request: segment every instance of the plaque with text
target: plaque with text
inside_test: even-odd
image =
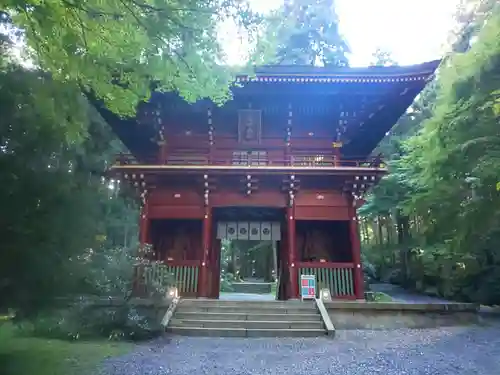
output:
[[[240,143],[260,143],[261,137],[261,110],[246,109],[244,110],[238,110],[238,138]]]

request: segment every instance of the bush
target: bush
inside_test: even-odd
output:
[[[160,318],[154,308],[149,308],[135,305],[132,299],[132,290],[134,266],[137,261],[135,248],[118,248],[104,249],[89,250],[87,254],[79,260],[81,264],[81,269],[86,271],[81,282],[81,291],[91,296],[87,298],[77,297],[76,302],[56,307],[49,311],[45,310],[21,325],[26,332],[36,336],[71,340],[88,339],[102,337],[112,340],[144,340],[160,335],[163,331],[160,322]],[[147,286],[148,294],[148,299],[165,304],[166,285],[153,284]],[[164,275],[163,281],[171,286],[172,282],[169,275]],[[112,297],[122,303],[102,303]]]
[[[234,292],[233,284],[234,280],[234,275],[231,273],[221,273],[220,291],[223,292]]]
[[[90,300],[78,302],[66,308],[41,314],[29,322],[20,324],[23,330],[31,335],[48,338],[72,340],[87,340],[101,337],[111,340],[129,340],[133,341],[150,339],[160,335],[163,331],[160,321],[154,310],[150,308],[136,306],[128,300],[118,305],[97,305]]]

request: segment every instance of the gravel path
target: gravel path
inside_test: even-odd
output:
[[[102,364],[102,375],[164,375],[168,374],[183,375],[261,375],[267,374],[280,375],[371,375],[375,374],[394,375],[496,375],[500,374],[500,325],[485,327],[470,327],[420,330],[362,331],[339,331],[334,341],[325,338],[311,339],[263,339],[211,338],[173,337],[160,339],[147,345],[139,346],[136,351],[125,356],[111,359]]]
[[[387,294],[392,297],[394,301],[400,302],[413,303],[446,303],[450,302],[450,301],[437,297],[430,296],[406,290],[399,286],[391,284],[383,283],[378,284],[373,284],[369,287],[375,292],[382,292]]]

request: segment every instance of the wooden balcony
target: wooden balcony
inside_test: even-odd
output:
[[[117,157],[116,166],[152,166],[193,167],[221,167],[238,169],[242,167],[249,167],[253,169],[261,169],[281,167],[290,167],[322,169],[341,168],[370,169],[385,170],[387,165],[379,158],[339,159],[332,155],[316,153],[299,153],[297,152],[285,158],[268,158],[265,153],[247,153],[246,157],[241,154],[234,153],[228,157],[224,158],[213,158],[208,155],[189,153],[173,153],[169,154],[163,163],[159,163],[157,158],[153,157],[147,158],[139,161],[129,154],[122,154]]]

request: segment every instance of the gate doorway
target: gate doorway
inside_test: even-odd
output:
[[[260,207],[226,207],[213,209],[214,225],[212,247],[212,274],[211,297],[216,298],[236,300],[267,300],[282,299],[279,285],[283,279],[280,275],[285,268],[281,266],[281,260],[286,258],[283,253],[282,231],[285,213],[283,209]]]

